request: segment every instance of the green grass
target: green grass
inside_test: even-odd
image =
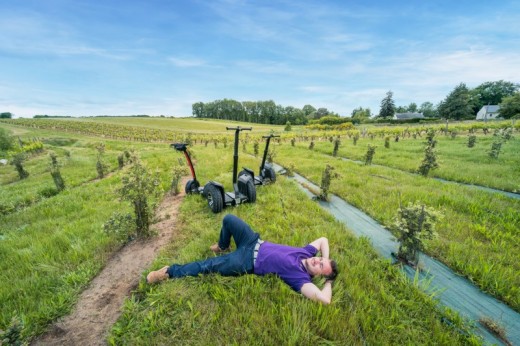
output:
[[[520,265],[516,259],[520,257],[520,238],[518,232],[520,228],[520,201],[496,194],[454,184],[447,184],[431,179],[382,166],[364,166],[307,149],[301,146],[291,147],[288,143],[277,147],[277,161],[285,166],[294,165],[296,171],[319,185],[326,163],[331,164],[342,177],[332,181],[330,191],[367,213],[384,225],[392,225],[400,203],[405,204],[418,201],[443,212],[444,218],[437,226],[439,237],[435,240],[427,242],[427,252],[444,262],[453,269],[466,276],[486,291],[503,300],[519,312],[520,308]]]
[[[257,202],[225,210],[222,214],[212,214],[201,196],[188,196],[181,207],[179,234],[155,262],[154,268],[173,263],[182,263],[212,256],[207,247],[216,241],[223,215],[230,212],[244,219],[267,240],[297,246],[301,246],[321,236],[327,236],[331,244],[331,256],[339,262],[341,273],[334,286],[332,305],[324,306],[306,299],[293,291],[275,276],[258,277],[251,275],[234,278],[211,275],[173,280],[151,287],[141,282],[140,288],[126,303],[122,316],[109,337],[110,344],[242,344],[377,344],[384,340],[389,343],[428,344],[433,340],[438,344],[463,344],[477,341],[473,338],[468,340],[441,323],[443,314],[432,300],[411,284],[398,269],[376,255],[367,240],[354,238],[348,230],[306,197],[293,182],[282,177],[272,186],[259,187]],[[211,163],[210,153],[198,155]]]
[[[305,197],[293,182],[280,178],[273,186],[258,187],[257,202],[225,210],[245,219],[268,240],[293,245],[303,245],[321,236],[327,236],[331,243],[331,253],[339,262],[342,273],[334,287],[333,304],[327,307],[308,301],[274,277],[256,277],[224,278],[216,275],[176,280],[152,288],[144,284],[144,277],[136,294],[126,302],[123,315],[108,339],[114,344],[167,344],[171,343],[208,344],[299,344],[320,343],[353,344],[403,343],[410,344],[463,344],[476,342],[475,338],[466,339],[440,321],[447,313],[458,328],[466,328],[455,314],[439,310],[435,302],[408,281],[400,271],[376,255],[366,240],[354,238],[346,228]],[[113,167],[117,153],[130,148],[137,149],[149,168],[160,170],[163,188],[169,185],[172,166],[184,157],[164,144],[117,141],[85,134],[64,133],[56,130],[23,128],[2,123],[1,126],[18,131],[22,138],[42,137],[60,156],[66,149],[72,153],[70,163],[65,162],[62,171],[66,182],[77,182],[56,196],[36,201],[26,208],[0,218],[0,280],[11,284],[0,287],[0,329],[5,329],[14,314],[26,321],[25,337],[40,334],[48,324],[69,312],[79,293],[97,273],[117,246],[115,240],[101,232],[101,227],[114,211],[130,210],[129,206],[119,201],[113,192],[120,183],[121,171],[100,181],[91,179],[96,173],[93,158],[95,142],[104,141]],[[397,190],[401,191],[403,201],[423,198],[435,207],[449,209],[443,225],[462,231],[467,223],[466,233],[457,231],[450,240],[447,235],[428,245],[433,254],[442,259],[460,271],[475,273],[473,279],[497,284],[498,290],[490,292],[506,299],[502,286],[511,285],[512,300],[519,295],[512,290],[518,286],[518,264],[514,257],[518,252],[516,204],[500,197],[490,200],[488,193],[466,190],[453,190],[451,186],[384,167],[364,167],[286,144],[277,147],[276,160],[283,164],[294,163],[298,171],[318,182],[326,162],[332,162],[345,178],[333,183],[331,190],[383,221],[391,219],[397,210]],[[208,246],[215,242],[223,214],[213,215],[201,196],[188,196],[181,206],[179,233],[154,264],[154,268],[174,262],[184,262],[209,256]],[[198,177],[202,184],[211,179],[223,183],[227,191],[231,189],[232,149],[230,141],[228,147],[198,144],[192,147]],[[31,195],[52,181],[47,169],[47,154],[31,158],[28,163],[31,175],[24,183],[12,179],[13,166],[2,167],[0,188],[10,194],[6,200],[12,201],[27,189]],[[257,170],[261,159],[240,154],[240,165]],[[475,260],[476,252],[491,259]],[[72,138],[76,142],[60,141],[55,138]],[[467,217],[473,213],[477,219]]]
[[[285,125],[278,125],[256,124],[241,122],[224,120],[208,119],[186,118],[134,117],[95,117],[93,118],[75,118],[63,119],[67,121],[90,122],[141,127],[157,129],[165,129],[185,132],[202,133],[219,133],[223,134],[228,133],[225,127],[234,127],[238,126],[245,127],[252,127],[255,132],[267,132],[272,129],[276,131],[283,131]]]
[[[487,153],[493,141],[492,135],[478,137],[476,146],[468,149],[466,136],[458,136],[454,140],[442,135],[438,135],[434,138],[438,141],[436,149],[439,168],[430,172],[430,176],[437,177],[453,181],[479,185],[514,192],[520,192],[520,158],[517,154],[520,149],[520,142],[518,138],[510,140],[503,145],[501,154],[498,159],[491,159]],[[338,156],[364,162],[364,156],[370,143],[377,146],[372,164],[392,167],[410,172],[417,172],[424,155],[424,145],[425,139],[406,138],[396,142],[392,139],[390,143],[390,148],[384,148],[384,138],[376,138],[372,140],[368,138],[360,138],[355,146],[352,140],[345,136],[340,139],[342,143],[338,151]],[[314,150],[332,155],[333,144],[328,141],[316,141]],[[296,142],[297,146],[308,148],[310,142]]]

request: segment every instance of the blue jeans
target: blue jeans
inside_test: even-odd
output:
[[[214,273],[218,273],[224,276],[234,276],[253,273],[254,266],[253,259],[253,254],[254,248],[259,238],[259,234],[254,232],[243,220],[231,214],[224,216],[218,244],[221,249],[225,249],[230,246],[231,236],[235,241],[237,249],[230,253],[225,255],[209,258],[205,260],[179,265],[175,264],[169,267],[167,272],[171,278],[177,278],[187,276],[198,276],[199,274]]]

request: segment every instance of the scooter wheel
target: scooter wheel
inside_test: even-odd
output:
[[[214,213],[218,213],[222,211],[223,207],[223,197],[219,189],[214,186],[215,185],[207,184],[204,188],[204,193],[206,196],[208,203],[208,205],[210,208]]]
[[[200,185],[199,185],[198,181],[194,180],[190,180],[186,183],[185,190],[186,194],[191,194],[197,192]]]
[[[253,203],[256,201],[256,189],[254,183],[252,179],[249,179],[246,184],[246,189],[245,194],[248,200],[248,202]]]
[[[266,177],[270,179],[271,183],[274,183],[276,180],[276,175],[275,171],[273,167],[268,167],[266,170]]]

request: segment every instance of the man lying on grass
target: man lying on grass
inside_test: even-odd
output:
[[[224,276],[234,276],[253,273],[257,275],[276,274],[295,291],[312,300],[327,304],[331,303],[332,293],[332,282],[338,273],[335,261],[329,259],[329,246],[327,238],[320,238],[302,248],[293,247],[271,243],[261,240],[259,234],[254,232],[246,223],[234,215],[229,214],[224,217],[218,243],[213,245],[209,248],[217,254],[229,252],[231,237],[236,241],[236,250],[225,255],[211,258],[205,260],[179,265],[166,266],[159,270],[150,272],[147,277],[147,283],[154,283],[162,281],[168,278],[177,278],[209,273],[218,273]],[[325,285],[321,290],[311,281],[312,277],[321,275],[326,278]],[[312,257],[321,252],[321,257]]]

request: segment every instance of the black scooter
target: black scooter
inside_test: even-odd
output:
[[[262,162],[259,169],[259,176],[254,176],[254,171],[248,168],[244,167],[243,166],[243,170],[239,173],[239,177],[245,175],[250,176],[253,180],[255,185],[264,185],[270,183],[274,183],[276,180],[276,176],[275,171],[273,167],[270,163],[266,163],[267,153],[268,155],[268,150],[271,138],[280,137],[279,135],[275,135],[271,134],[271,135],[261,137],[267,139],[266,144],[264,151]]]
[[[231,128],[227,127],[227,130],[235,130],[234,158],[233,175],[233,192],[224,192],[224,188],[222,184],[214,181],[209,181],[202,189],[196,177],[194,168],[188,151],[185,143],[175,143],[170,146],[184,153],[190,167],[193,179],[189,180],[186,185],[185,190],[187,194],[194,193],[198,193],[206,197],[210,208],[215,213],[220,213],[225,206],[233,206],[247,202],[254,203],[256,200],[256,189],[252,178],[248,176],[237,177],[238,155],[239,132],[245,130],[251,130],[251,128],[239,128],[241,127]]]

